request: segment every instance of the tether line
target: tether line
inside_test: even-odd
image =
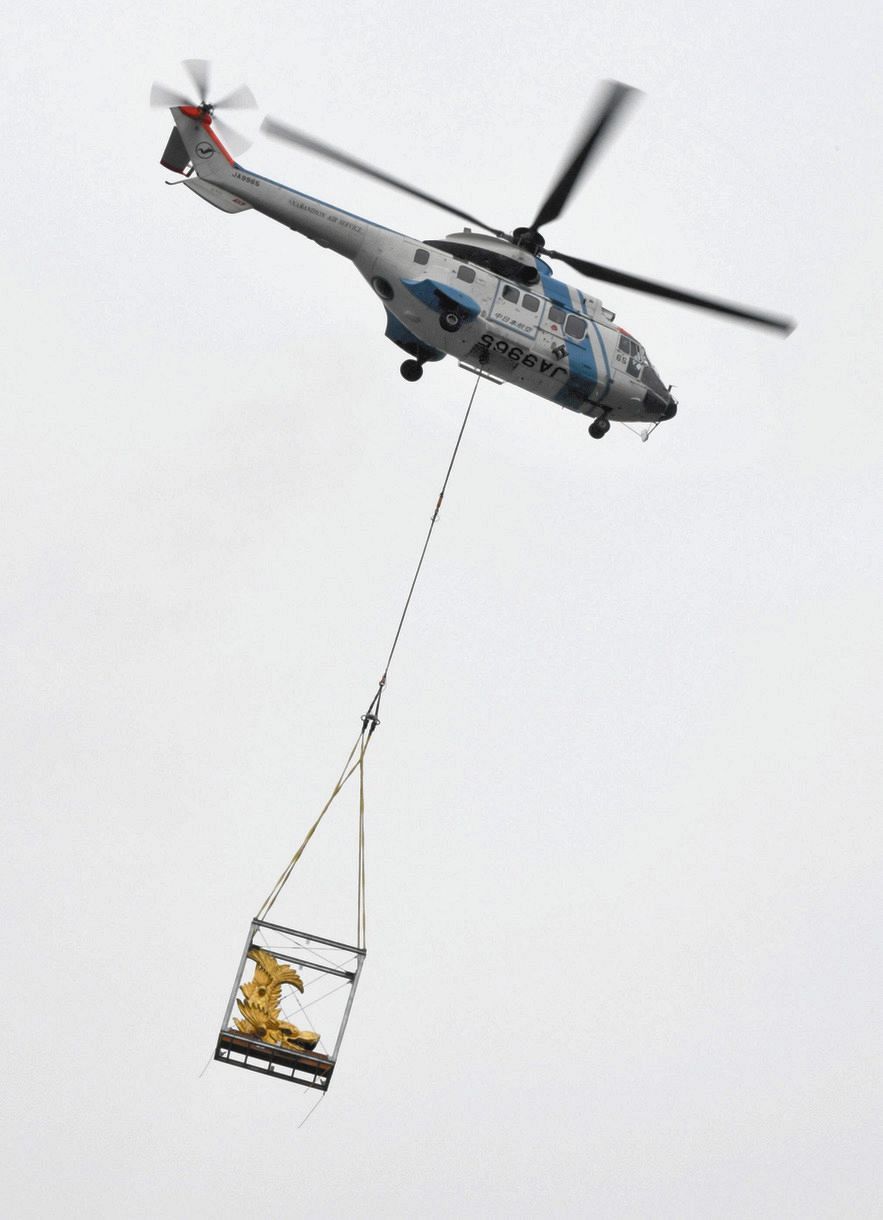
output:
[[[465,415],[463,419],[431,520],[425,541],[386,663],[381,680],[381,688],[385,683],[389,668],[399,640],[405,620],[435,525],[438,519],[445,493],[466,427],[481,377],[480,372],[476,377]]]
[[[307,833],[303,841],[276,882],[260,909],[257,918],[264,919],[269,912],[288,880],[292,871],[329,808],[343,787],[355,772],[359,772],[360,805],[359,832],[358,879],[357,943],[360,948],[365,948],[365,857],[364,834],[364,762],[367,749],[375,730],[379,724],[379,707],[393,657],[397,647],[433,532],[439,516],[446,491],[474,401],[481,376],[478,372],[449,462],[405,603],[377,690],[366,713],[362,717],[362,726],[329,798]]]

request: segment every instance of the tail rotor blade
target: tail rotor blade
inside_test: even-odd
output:
[[[231,109],[256,109],[258,104],[252,92],[248,86],[243,84],[213,104],[216,110],[220,108]]]
[[[251,146],[252,141],[234,129],[214,114],[212,120],[212,126],[217,130],[229,152],[235,157],[244,153]]]
[[[189,59],[181,62],[190,77],[196,89],[201,103],[208,102],[211,74],[211,66],[209,61],[200,59]]]
[[[151,88],[150,97],[150,103],[151,107],[171,108],[186,105],[192,105],[191,101],[185,96],[170,89],[158,82],[154,82]]]

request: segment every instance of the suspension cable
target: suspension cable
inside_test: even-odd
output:
[[[471,411],[481,376],[480,371],[476,377],[465,413],[430,522],[424,543],[380,681],[377,692],[368,711],[363,719],[371,724],[371,732],[378,722],[376,713],[379,709],[380,699],[387,680],[389,669],[401,635],[404,623],[429,545],[432,534],[439,516],[447,487]]]
[[[359,771],[359,822],[357,943],[360,948],[365,948],[365,860],[364,815],[365,807],[364,762],[367,749],[379,722],[379,708],[392,660],[397,647],[434,528],[438,519],[447,487],[471,411],[481,376],[478,372],[429,525],[424,543],[377,690],[362,720],[360,732],[348,756],[330,796],[299,847],[280,876],[259,910],[257,918],[264,919],[277,899],[309,842],[336,797],[354,773]]]

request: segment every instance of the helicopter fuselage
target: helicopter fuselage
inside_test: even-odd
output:
[[[636,340],[614,325],[614,315],[579,289],[555,278],[543,260],[531,256],[527,275],[519,263],[489,247],[493,240],[467,232],[437,241],[418,242],[409,237],[381,238],[372,257],[354,260],[388,311],[387,337],[421,363],[452,355],[459,361],[576,412],[623,421],[654,422],[673,417],[677,406]]]
[[[468,231],[422,242],[289,188],[236,163],[218,139],[208,115],[195,106],[171,108],[177,132],[196,175],[184,179],[194,192],[226,212],[254,209],[353,262],[387,312],[386,336],[409,356],[401,372],[410,366],[415,381],[425,364],[452,355],[461,363],[569,409],[600,420],[653,423],[673,417],[677,405],[636,340],[614,324],[614,314],[581,290],[555,278],[547,262],[501,239]],[[179,164],[169,160],[174,132],[163,163],[176,170]]]

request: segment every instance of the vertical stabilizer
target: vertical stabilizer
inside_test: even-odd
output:
[[[211,114],[202,108],[194,106],[179,106],[171,110],[176,127],[165,153],[177,158],[180,164],[181,149],[197,175],[207,181],[222,186],[228,185],[233,178],[234,159],[221,141],[212,125]],[[179,172],[183,172],[167,162],[164,155],[163,164]]]

